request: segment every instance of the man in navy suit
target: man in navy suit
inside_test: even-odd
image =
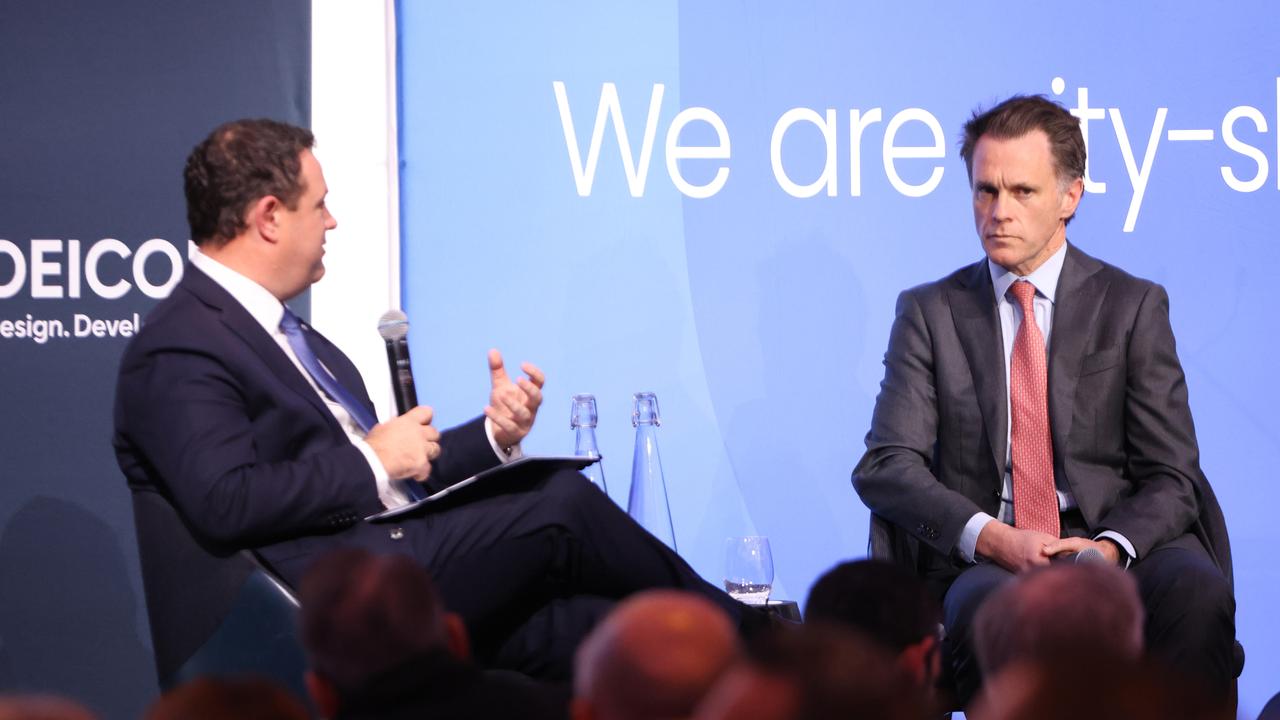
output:
[[[118,380],[114,442],[119,463],[135,493],[156,493],[176,509],[186,530],[205,548],[250,549],[290,584],[296,584],[313,558],[326,549],[343,545],[412,556],[432,572],[448,604],[465,618],[483,660],[548,676],[565,676],[576,641],[615,599],[646,587],[681,587],[705,593],[737,618],[740,608],[630,519],[578,473],[565,472],[468,487],[419,516],[385,524],[366,523],[361,518],[408,502],[423,484],[435,490],[519,456],[519,444],[533,426],[542,397],[543,374],[527,363],[524,377],[511,382],[496,351],[489,352],[492,392],[483,416],[441,433],[433,425],[429,406],[378,423],[358,371],[340,351],[283,306],[323,276],[325,234],[337,224],[324,203],[327,190],[309,131],[268,120],[231,122],[216,129],[188,158],[184,175],[191,235],[199,249],[173,293],[156,307],[125,353]],[[137,518],[141,538],[162,522],[142,511]]]
[[[1185,380],[1176,352],[1165,289],[1091,257],[1067,242],[1066,228],[1084,193],[1085,146],[1078,121],[1059,105],[1040,97],[1014,97],[969,120],[961,152],[971,181],[974,222],[987,257],[942,279],[902,292],[884,361],[886,371],[853,484],[865,504],[897,529],[898,555],[943,597],[948,646],[962,702],[972,694],[980,681],[969,643],[973,614],[990,592],[1015,574],[1085,550],[1125,567],[1136,577],[1147,614],[1147,646],[1175,666],[1226,691],[1232,676],[1234,627],[1230,553],[1221,511],[1202,472]]]

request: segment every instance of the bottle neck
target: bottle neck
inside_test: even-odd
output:
[[[658,451],[657,432],[658,426],[651,423],[641,423],[636,426],[635,443],[635,448],[637,453],[642,453],[646,455],[656,455]]]
[[[594,427],[584,426],[580,426],[576,430],[575,455],[586,457],[600,457]]]

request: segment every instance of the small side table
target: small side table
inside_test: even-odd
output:
[[[799,606],[797,602],[792,600],[769,599],[764,607],[766,612],[779,618],[790,622],[797,623],[803,622]]]

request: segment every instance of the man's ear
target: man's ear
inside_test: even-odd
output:
[[[1073,216],[1083,195],[1084,185],[1082,178],[1076,178],[1066,189],[1062,194],[1060,213],[1060,219],[1064,221]]]
[[[922,640],[903,649],[898,657],[898,664],[918,686],[931,686],[937,678],[940,671],[940,647],[938,639],[933,636],[926,636]]]
[[[304,676],[304,680],[309,694],[316,708],[322,718],[333,718],[337,716],[340,706],[337,691],[329,682],[311,670],[307,670]]]
[[[469,661],[471,657],[469,637],[463,620],[458,614],[451,612],[445,612],[444,617],[447,647],[450,653],[457,659],[461,661]]]
[[[253,202],[250,206],[247,215],[247,225],[256,231],[258,235],[268,242],[274,243],[278,241],[279,235],[279,228],[278,215],[284,207],[280,200],[273,195],[266,195]]]

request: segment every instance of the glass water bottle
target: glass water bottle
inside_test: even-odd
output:
[[[570,426],[576,433],[574,456],[593,458],[597,461],[580,471],[595,485],[607,495],[607,490],[600,453],[598,447],[595,432],[597,424],[597,409],[595,397],[590,394],[572,395]]]
[[[627,513],[652,534],[664,542],[674,551],[676,544],[657,442],[656,430],[661,423],[656,396],[651,391],[634,394],[633,424],[636,428],[636,434],[631,483]]]

